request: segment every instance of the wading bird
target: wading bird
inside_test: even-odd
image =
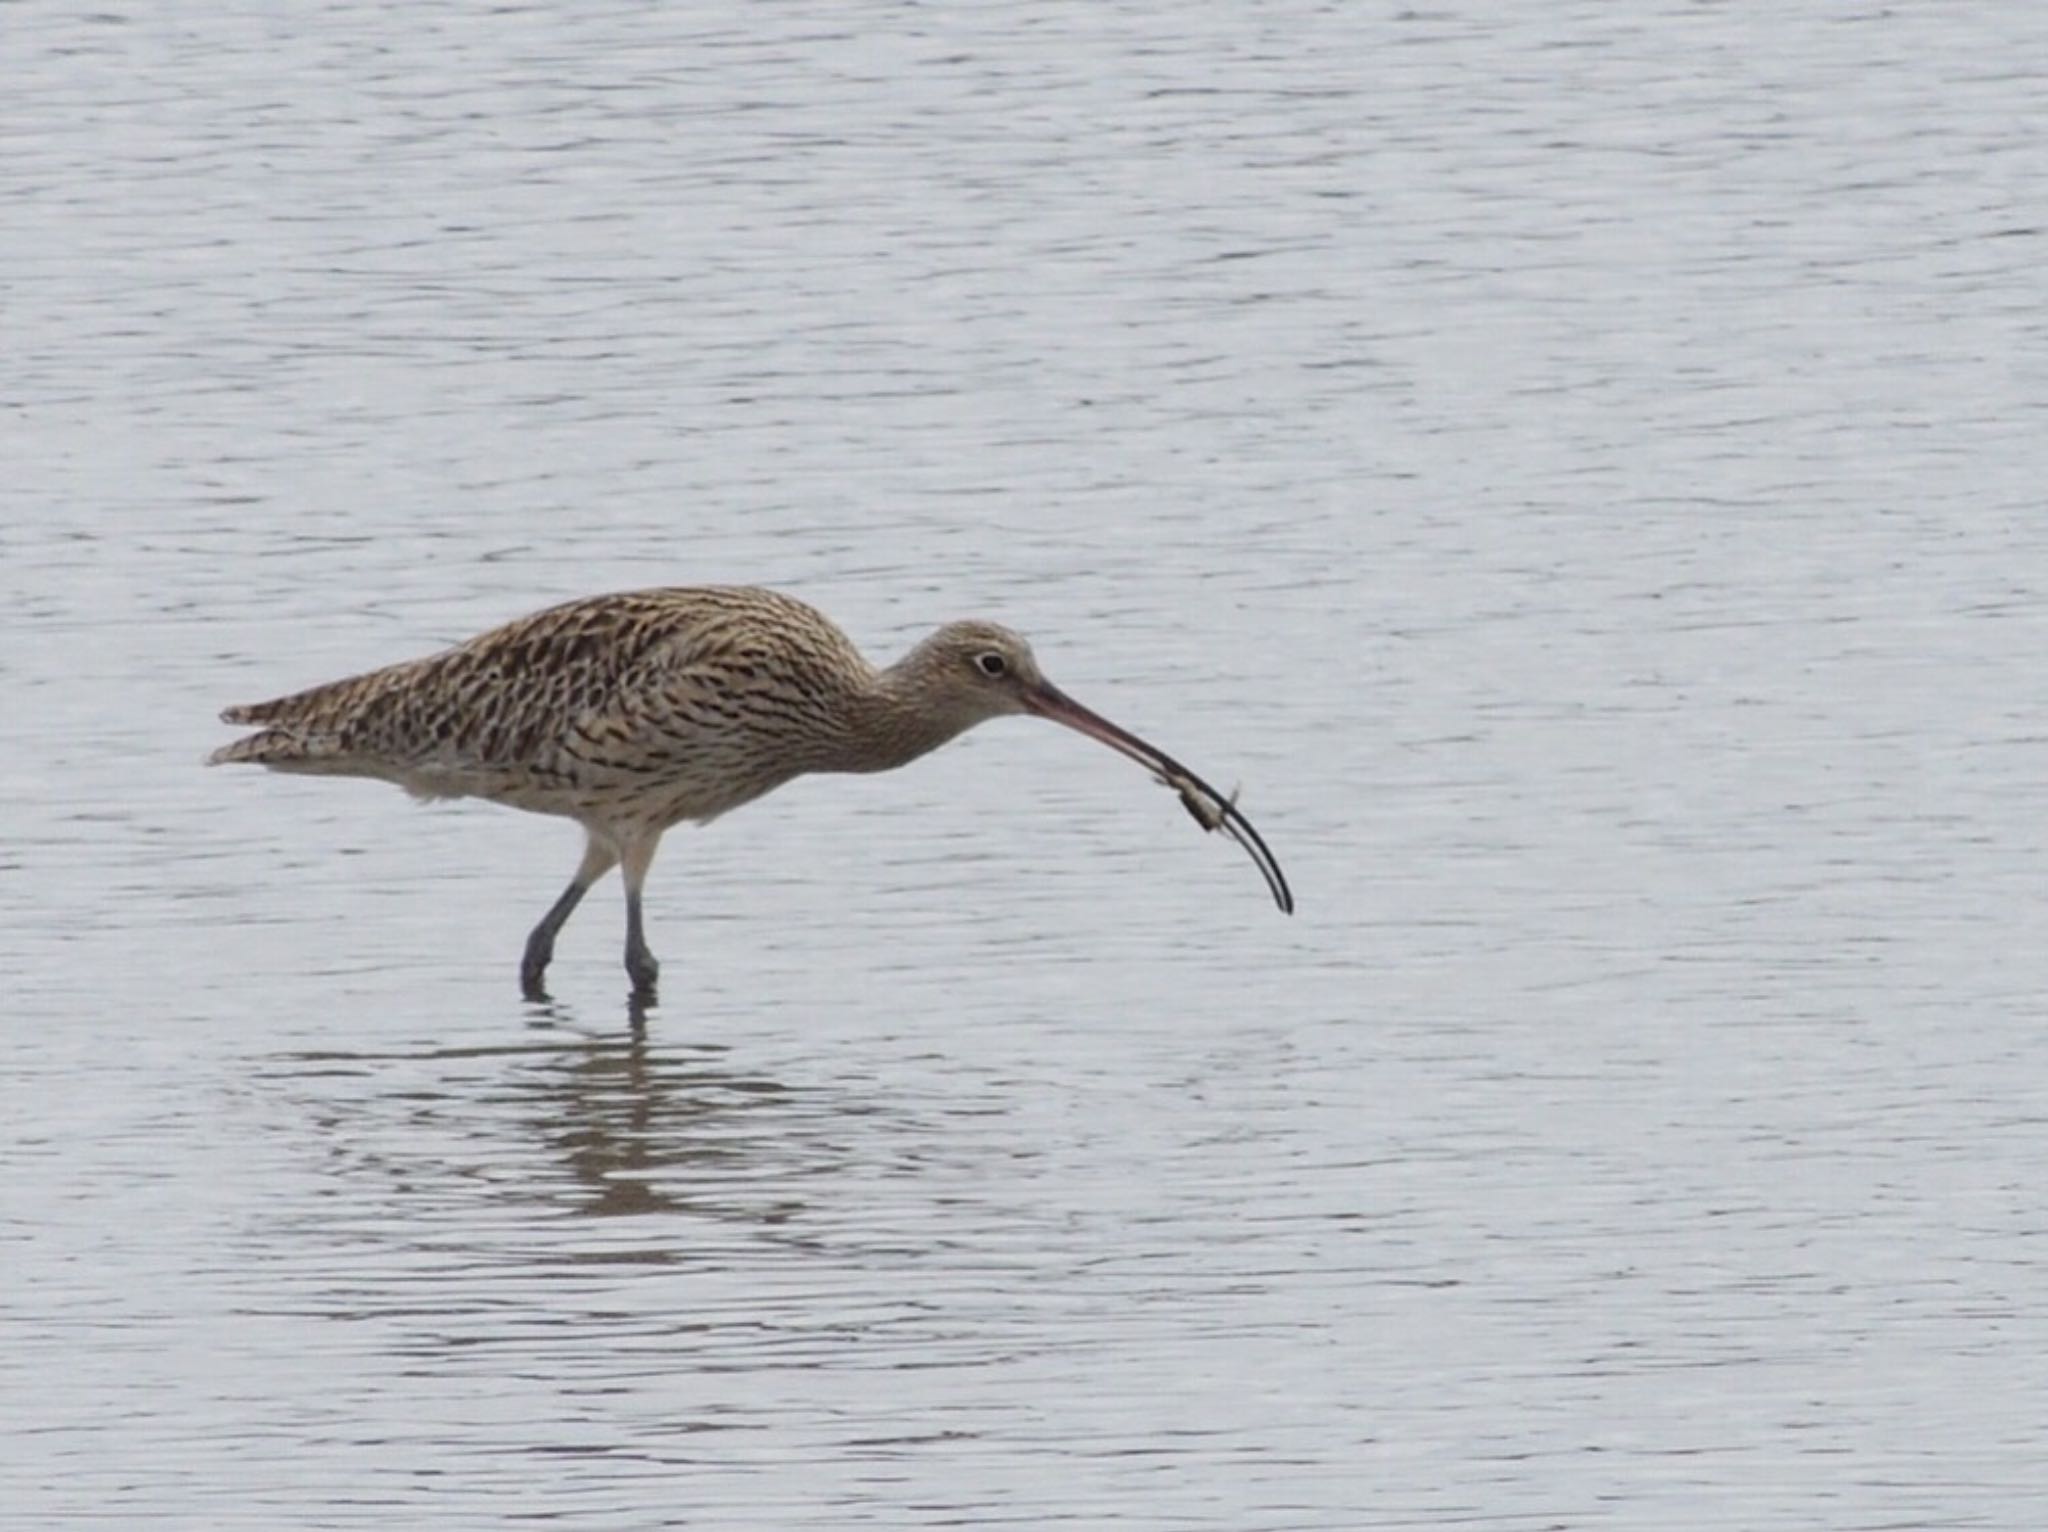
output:
[[[1028,712],[1064,724],[1133,758],[1174,789],[1204,830],[1224,829],[1253,856],[1282,911],[1292,913],[1293,899],[1275,858],[1235,805],[1161,751],[1075,702],[1044,678],[1025,639],[995,624],[969,620],[942,626],[888,668],[874,668],[834,624],[805,603],[761,588],[705,587],[643,590],[576,600],[524,617],[443,652],[222,713],[222,721],[259,730],[214,752],[208,764],[250,763],[290,772],[385,779],[422,798],[474,797],[578,821],[587,844],[573,879],[527,938],[520,973],[525,995],[540,999],[556,936],[596,880],[618,865],[626,887],[626,967],[637,995],[651,999],[659,971],[643,932],[642,888],[663,832],[683,820],[705,822],[808,772],[875,772],[903,765],[991,717]]]

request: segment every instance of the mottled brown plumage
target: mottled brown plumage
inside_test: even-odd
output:
[[[1024,639],[994,623],[962,622],[941,628],[886,670],[871,666],[842,632],[815,609],[780,593],[736,586],[632,591],[573,601],[520,619],[438,654],[223,713],[223,721],[259,730],[213,753],[209,763],[253,763],[284,771],[387,779],[419,797],[474,797],[577,820],[587,831],[586,852],[575,878],[529,938],[521,973],[526,991],[538,996],[556,934],[592,883],[619,864],[628,890],[627,966],[638,991],[651,994],[658,969],[642,933],[641,888],[662,832],[680,821],[712,819],[806,772],[870,772],[900,766],[992,716],[1031,711],[1069,724],[1208,796],[1218,821],[1253,852],[1284,910],[1293,905],[1276,863],[1236,810],[1167,757],[1072,702],[1044,680]]]

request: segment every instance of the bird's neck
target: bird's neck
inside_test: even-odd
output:
[[[850,735],[847,770],[863,772],[888,770],[908,763],[955,738],[976,720],[943,705],[934,705],[935,692],[926,676],[920,652],[915,651],[878,673],[863,691]]]

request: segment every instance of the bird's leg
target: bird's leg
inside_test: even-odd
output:
[[[656,831],[627,841],[621,848],[622,876],[626,887],[627,933],[624,962],[637,997],[650,998],[655,994],[660,964],[648,948],[644,934],[642,908],[642,887],[660,840],[660,832]]]
[[[544,973],[551,960],[556,936],[593,884],[618,862],[617,854],[593,835],[588,839],[582,860],[573,878],[555,903],[528,936],[521,964],[521,984],[524,997],[530,1000],[545,999]]]

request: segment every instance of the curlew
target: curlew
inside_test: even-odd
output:
[[[1025,639],[996,624],[970,620],[941,627],[887,668],[875,668],[823,614],[789,596],[750,587],[659,588],[576,600],[524,617],[442,652],[257,704],[227,708],[221,720],[258,730],[212,753],[208,764],[251,763],[283,771],[389,780],[421,799],[473,797],[578,821],[587,841],[574,877],[528,936],[520,969],[524,994],[540,999],[556,936],[595,882],[618,866],[627,892],[625,965],[637,995],[652,997],[659,967],[645,940],[641,892],[663,832],[683,820],[707,822],[804,773],[881,771],[906,764],[985,720],[1030,713],[1068,726],[1138,761],[1174,789],[1204,830],[1224,829],[1252,855],[1283,912],[1294,900],[1274,857],[1234,804],[1152,745],[1085,708],[1045,680]]]

